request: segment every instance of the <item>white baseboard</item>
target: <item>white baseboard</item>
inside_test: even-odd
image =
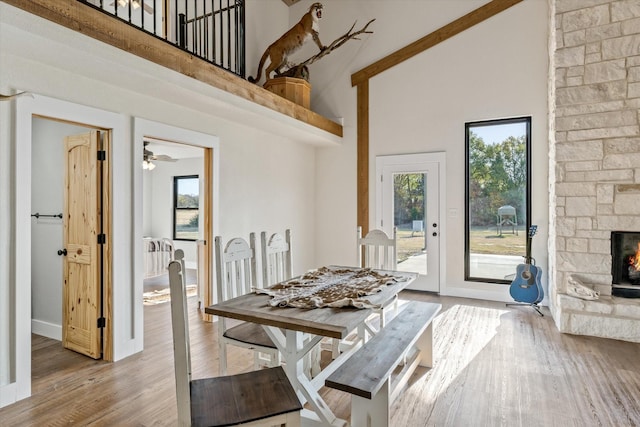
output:
[[[32,319],[32,333],[42,336],[60,341],[62,340],[62,329],[61,325],[57,325],[47,322],[35,319]]]

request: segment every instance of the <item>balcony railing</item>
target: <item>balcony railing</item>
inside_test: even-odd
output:
[[[118,18],[146,32],[163,39],[179,48],[243,78],[246,74],[245,67],[245,17],[244,0],[77,0]]]

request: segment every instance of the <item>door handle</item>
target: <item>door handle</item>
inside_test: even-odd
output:
[[[67,254],[67,252],[66,247],[65,249],[59,250],[57,252],[58,255],[61,256],[66,256]]]

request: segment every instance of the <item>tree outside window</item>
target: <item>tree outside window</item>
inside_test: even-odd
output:
[[[173,236],[173,240],[189,240],[193,241],[199,238],[199,175],[191,175],[189,176],[174,176],[174,183]]]
[[[466,123],[466,145],[467,161],[465,279],[501,283],[511,283],[517,265],[522,263],[525,255],[527,230],[530,216],[530,139],[531,117]]]

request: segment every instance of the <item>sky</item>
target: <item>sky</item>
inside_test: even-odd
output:
[[[199,195],[199,180],[196,178],[192,179],[184,179],[179,181],[179,188],[178,190],[180,194],[195,195]]]
[[[473,127],[472,131],[480,137],[487,144],[495,144],[500,143],[507,139],[510,135],[516,137],[526,135],[526,122],[519,123],[481,126]]]

